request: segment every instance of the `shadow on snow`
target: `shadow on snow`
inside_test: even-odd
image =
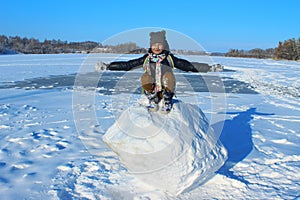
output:
[[[250,123],[254,115],[272,115],[274,114],[260,113],[256,112],[256,108],[249,108],[248,110],[240,112],[228,112],[225,114],[232,114],[237,115],[233,119],[225,120],[220,137],[219,139],[228,151],[228,158],[224,165],[216,172],[223,175],[227,177],[240,181],[246,184],[250,183],[241,176],[234,174],[232,168],[239,162],[246,158],[253,148],[252,131]],[[213,128],[221,128],[222,123],[217,123],[213,125]]]

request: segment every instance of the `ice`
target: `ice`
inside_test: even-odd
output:
[[[191,183],[183,186],[169,186],[172,191],[179,191],[183,188],[189,188],[175,197],[165,192],[168,187],[162,182],[163,187],[159,188],[156,183],[139,178],[124,165],[123,160],[103,143],[102,137],[118,119],[124,111],[133,105],[141,96],[139,90],[132,92],[139,84],[140,72],[132,71],[127,78],[120,72],[104,72],[97,87],[81,88],[83,99],[91,93],[94,101],[72,106],[73,101],[74,83],[77,71],[86,58],[91,57],[96,62],[101,61],[108,63],[121,55],[111,54],[90,55],[74,54],[62,54],[58,55],[20,55],[0,56],[0,191],[1,199],[160,199],[258,199],[298,199],[300,195],[299,175],[300,157],[299,147],[300,139],[300,120],[299,79],[300,63],[296,62],[256,59],[217,57],[211,59],[226,66],[227,71],[217,73],[199,74],[176,72],[176,76],[180,75],[188,80],[194,90],[186,90],[186,83],[179,77],[176,98],[181,102],[188,107],[203,111],[213,129],[217,129],[221,126],[220,140],[228,152],[228,158],[214,176],[209,176],[207,182],[182,180],[178,183]],[[148,116],[141,107],[127,118],[138,123],[135,130],[153,126],[148,120],[163,124],[165,121],[153,114]],[[210,80],[215,88],[223,81],[226,93],[226,104],[218,104],[212,110],[212,102],[220,96],[219,90],[209,91],[203,79]],[[156,144],[145,143],[139,146],[135,143],[127,147],[130,151],[134,145],[140,152],[143,147],[149,152],[164,145],[169,145],[173,136],[164,134],[164,143],[158,140]],[[87,115],[79,121],[85,126],[76,129],[73,112],[77,109],[83,113],[93,112],[96,117],[96,124],[91,124],[91,118]],[[169,154],[176,157],[180,152],[180,148],[185,148],[186,141],[193,141],[193,137],[183,138],[177,137],[174,154]],[[170,185],[180,176],[175,172],[176,166],[161,169],[170,169],[176,176],[170,178]],[[90,71],[94,66],[89,71],[88,81],[95,80],[101,74]],[[191,123],[196,116],[183,114],[185,123]],[[195,152],[204,150],[193,145],[190,150]],[[146,131],[141,134],[135,133],[134,137],[145,137]],[[86,141],[93,143],[93,150],[86,145]],[[135,58],[139,55],[126,55],[126,59]],[[121,128],[127,128],[133,125],[122,123]],[[193,56],[193,61],[201,60],[201,56]],[[171,118],[176,115],[176,111],[172,114],[164,117]],[[191,161],[192,157],[182,156],[187,161]],[[192,125],[186,128],[187,132],[191,132]],[[175,125],[171,124],[169,129],[175,129]],[[219,155],[220,151],[216,151],[214,155]],[[186,170],[181,177],[186,177]],[[120,79],[126,86],[122,87]],[[123,97],[131,97],[130,101]],[[193,178],[200,175],[194,173]],[[207,161],[202,164],[207,167]],[[197,128],[204,128],[201,124]]]

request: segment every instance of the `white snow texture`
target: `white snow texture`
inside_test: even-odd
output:
[[[85,87],[74,88],[74,80],[83,61],[90,61],[91,68],[94,72],[94,64],[99,60],[107,64],[121,56],[117,54],[103,54],[95,55],[95,60],[87,59],[91,55],[77,54],[60,54],[56,55],[0,55],[0,199],[8,200],[23,199],[36,199],[113,200],[117,199],[136,200],[146,200],[259,199],[299,199],[300,195],[300,125],[300,62],[241,58],[219,57],[211,58],[217,63],[223,63],[225,71],[205,73],[185,73],[175,70],[177,83],[174,109],[167,116],[156,113],[147,114],[140,106],[133,106],[142,95],[136,88],[140,87],[139,78],[143,72],[135,70],[127,73],[107,71],[99,78],[99,73],[84,71],[89,74]],[[225,154],[221,145],[216,143],[218,135],[213,135],[219,130],[219,139],[227,151],[227,159],[223,165]],[[184,58],[201,63],[203,57],[194,55]],[[142,56],[125,54],[123,60],[136,58]],[[114,152],[101,140],[107,132],[106,138]],[[221,94],[218,89],[222,82],[226,91]],[[220,96],[226,96],[226,103],[219,103]],[[210,131],[202,110],[214,131]],[[144,165],[133,165],[143,160],[146,156]],[[210,176],[220,164],[221,166],[214,176]],[[132,126],[135,131],[126,132]],[[135,155],[139,158],[130,163]],[[207,91],[207,85],[214,91]],[[121,144],[112,143],[118,141],[125,142]],[[152,162],[157,157],[164,158]],[[99,85],[91,84],[92,80]],[[121,119],[127,116],[126,122]],[[189,81],[184,82],[182,76]],[[209,145],[217,145],[214,149]],[[74,99],[74,93],[79,95]],[[144,142],[138,144],[139,139]]]
[[[197,106],[177,101],[173,106],[172,111],[167,115],[160,114],[159,112],[148,112],[145,106],[137,103],[125,110],[112,126],[111,126],[103,137],[104,142],[116,153],[118,154],[122,163],[128,168],[129,172],[133,174],[143,181],[156,189],[159,189],[173,196],[177,195],[204,182],[209,178],[223,165],[226,158],[226,150],[215,138],[213,130],[209,126],[208,121],[204,114]]]

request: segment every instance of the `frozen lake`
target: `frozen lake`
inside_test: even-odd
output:
[[[299,145],[300,139],[300,62],[295,62],[238,58],[212,57],[212,60],[225,66],[225,72],[195,73],[184,73],[176,70],[177,87],[176,98],[201,109],[210,121],[211,127],[220,131],[220,139],[228,152],[228,159],[220,170],[207,182],[192,190],[183,193],[175,198],[140,183],[120,162],[119,157],[103,144],[102,137],[120,114],[136,100],[142,97],[139,79],[142,71],[138,70],[127,73],[106,71],[101,73],[94,72],[91,68],[81,75],[78,82],[78,75],[83,63],[90,59],[88,55],[78,54],[61,54],[57,55],[0,55],[0,194],[3,199],[118,199],[200,199],[290,199],[299,199],[300,161]],[[107,63],[121,56],[113,54],[100,54],[90,60],[92,66],[98,59]],[[74,83],[79,86],[80,102],[74,94]],[[185,58],[200,62],[203,60],[201,56],[188,56]],[[79,122],[77,116],[78,112],[86,116]],[[140,55],[125,55],[124,59],[134,58]],[[85,142],[90,139],[96,143]]]

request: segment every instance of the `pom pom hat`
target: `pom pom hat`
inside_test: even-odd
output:
[[[164,30],[157,32],[150,32],[150,48],[153,44],[157,43],[161,43],[163,46],[164,50],[170,51],[169,50],[169,45],[166,39],[166,31]]]

